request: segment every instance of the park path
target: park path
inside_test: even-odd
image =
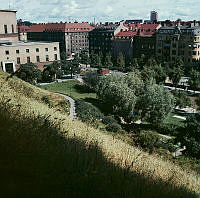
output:
[[[55,93],[63,97],[69,101],[70,103],[70,115],[69,116],[74,120],[78,119],[77,118],[76,109],[75,104],[75,100],[68,96],[60,93]]]

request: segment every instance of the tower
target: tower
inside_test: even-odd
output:
[[[158,21],[158,12],[155,11],[151,11],[150,18],[151,23],[154,23]]]

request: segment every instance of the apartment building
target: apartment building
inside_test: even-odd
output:
[[[88,34],[93,28],[90,24],[86,22],[78,23],[79,22],[71,23],[64,23],[60,22],[62,23],[54,23],[40,24],[36,24],[31,26],[29,31],[28,32],[28,39],[34,41],[39,41],[37,40],[44,41],[55,41],[60,43],[60,51],[66,53],[70,56],[74,54],[78,54],[83,50],[89,49],[89,43]]]
[[[24,35],[19,36],[18,31],[16,16],[16,11],[4,10],[0,10],[0,66],[4,71],[9,72],[15,72],[20,66],[20,64],[30,63],[31,62],[41,66],[43,66],[52,62],[60,60],[59,42],[28,42],[25,37],[23,41],[19,41],[19,37],[23,36]]]
[[[189,27],[181,26],[177,26],[173,27],[163,27],[158,30],[156,38],[156,53],[157,57],[166,61],[170,61],[172,62],[176,60],[177,58],[181,58],[185,63],[189,63],[196,62],[200,57],[200,26],[193,26]]]
[[[142,56],[140,55],[144,55],[147,57],[155,56],[156,54],[156,33],[161,26],[160,24],[124,24],[128,29],[129,30],[121,31],[115,35],[113,42],[112,55],[116,56],[120,53],[122,53],[126,59],[127,60],[134,58],[138,58]]]
[[[113,48],[113,46],[112,42],[114,39],[115,35],[116,35],[121,31],[129,30],[128,29],[128,27],[125,27],[124,22],[123,20],[122,22],[118,23],[109,23],[101,24],[97,26],[93,30],[89,32],[89,50],[90,52],[93,51],[96,53],[97,53],[101,52],[105,54],[107,53],[111,53]]]

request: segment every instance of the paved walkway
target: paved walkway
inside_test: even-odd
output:
[[[78,119],[77,118],[77,115],[75,109],[75,100],[68,96],[63,94],[57,93],[55,94],[57,94],[64,97],[66,99],[70,102],[70,117],[74,120]]]

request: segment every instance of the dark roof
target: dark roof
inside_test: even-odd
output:
[[[18,11],[12,10],[0,10],[0,12],[12,12],[16,13]]]

